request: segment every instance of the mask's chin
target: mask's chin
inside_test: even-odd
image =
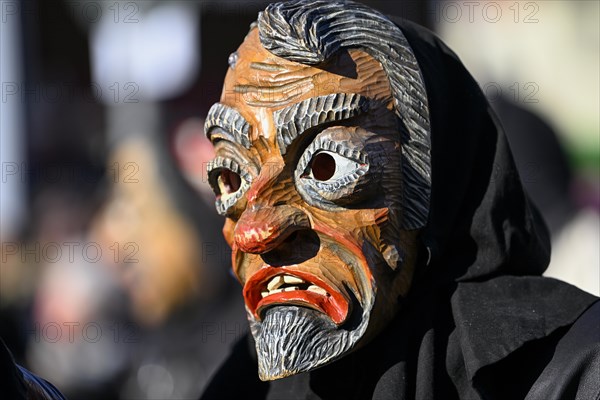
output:
[[[258,358],[259,378],[264,381],[279,379],[315,369],[336,360],[352,351],[363,336],[369,324],[369,317],[372,310],[373,300],[366,305],[361,305],[356,301],[351,318],[341,326],[337,326],[326,314],[309,308],[293,305],[277,305],[266,310],[261,321],[257,321],[253,316],[249,315],[250,327],[255,340]]]

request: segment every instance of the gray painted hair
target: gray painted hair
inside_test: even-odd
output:
[[[259,34],[262,45],[273,54],[288,60],[310,65],[322,64],[341,49],[358,48],[364,50],[381,63],[388,77],[395,103],[395,112],[406,129],[401,129],[403,184],[403,229],[415,229],[425,226],[428,217],[431,186],[430,140],[430,124],[425,85],[415,56],[400,28],[382,14],[366,6],[352,1],[294,0],[269,5],[258,17]]]

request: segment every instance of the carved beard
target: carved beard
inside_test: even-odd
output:
[[[259,378],[264,381],[278,379],[315,369],[341,357],[353,349],[365,332],[369,322],[369,317],[372,307],[372,303],[363,309],[362,314],[358,318],[358,324],[355,328],[350,330],[339,327],[328,318],[325,314],[308,308],[296,306],[277,306],[267,310],[261,323],[253,318],[249,318],[251,330],[255,340],[258,359]]]

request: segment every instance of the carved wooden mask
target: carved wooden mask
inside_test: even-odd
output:
[[[429,197],[428,118],[425,93],[416,61],[400,30],[377,12],[357,4],[305,0],[271,5],[262,13],[238,50],[232,55],[220,102],[211,107],[205,127],[217,156],[208,166],[210,183],[217,195],[216,209],[227,218],[223,232],[232,249],[233,270],[241,284],[258,355],[260,379],[271,380],[314,369],[336,359],[368,341],[388,323],[398,310],[398,298],[404,296],[410,287],[415,259],[417,234],[426,217]],[[385,32],[377,48],[402,50],[404,58],[366,45],[345,45],[363,24],[373,26],[372,20],[394,30],[392,37]],[[340,32],[307,29],[306,24],[330,26],[333,14]]]

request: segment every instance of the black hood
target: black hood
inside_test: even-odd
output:
[[[396,24],[400,26],[412,47],[424,77],[430,110],[432,179],[431,202],[428,223],[422,235],[423,242],[429,250],[430,257],[427,274],[435,274],[435,280],[446,282],[450,280],[469,281],[482,280],[501,275],[540,275],[548,264],[550,253],[549,235],[542,220],[525,195],[501,124],[475,81],[454,53],[434,35],[425,29],[409,22],[395,19]]]
[[[501,393],[505,380],[491,378],[498,366],[541,343],[551,347],[552,337],[568,327],[597,299],[575,287],[556,280],[541,277],[549,262],[551,249],[548,231],[539,212],[525,194],[502,125],[476,82],[455,54],[443,42],[427,29],[401,19],[391,18],[403,31],[417,59],[427,90],[431,127],[432,186],[428,222],[421,235],[422,248],[412,289],[403,305],[404,309],[392,325],[369,347],[384,352],[386,348],[397,348],[395,355],[385,354],[389,364],[382,368],[375,391],[396,393],[412,398],[423,392],[426,398],[455,391],[462,397],[474,395],[474,387],[482,396],[483,387],[497,385],[496,392]],[[545,361],[541,357],[538,364],[529,364],[529,371],[522,373],[521,387],[526,391]]]

